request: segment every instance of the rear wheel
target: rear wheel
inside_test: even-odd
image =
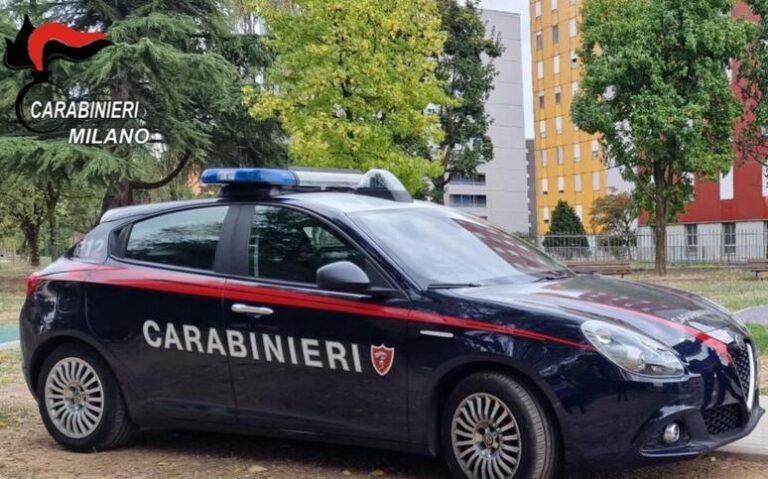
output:
[[[119,387],[110,368],[97,352],[88,346],[77,344],[65,344],[52,352],[43,363],[37,386],[37,395],[41,417],[48,431],[55,440],[68,449],[79,452],[103,450],[119,447],[125,444],[134,436],[136,429],[131,422]]]
[[[552,421],[535,396],[522,384],[509,376],[493,372],[486,372],[472,375],[460,382],[449,397],[442,419],[442,444],[449,468],[455,477],[462,479],[550,479],[556,477],[558,453],[557,441]]]

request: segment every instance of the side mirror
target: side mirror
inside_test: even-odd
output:
[[[319,288],[326,290],[333,291],[355,293],[359,293],[367,291],[371,286],[370,280],[366,273],[354,263],[347,261],[339,261],[324,266],[318,269],[316,273],[316,282]]]

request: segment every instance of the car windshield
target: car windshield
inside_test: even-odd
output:
[[[359,225],[405,270],[427,286],[448,287],[474,286],[501,283],[528,282],[571,275],[568,269],[541,251],[522,240],[480,220],[446,208],[427,207],[359,212],[350,216]]]

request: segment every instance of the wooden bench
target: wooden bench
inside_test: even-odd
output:
[[[768,272],[768,259],[752,259],[748,261],[747,266],[747,270],[756,274],[756,279],[762,279],[761,274],[762,273]]]
[[[577,273],[586,274],[591,274],[595,273],[610,276],[619,276],[623,278],[626,275],[631,275],[632,273],[630,262],[587,262],[573,261],[571,262],[566,262],[568,267]]]

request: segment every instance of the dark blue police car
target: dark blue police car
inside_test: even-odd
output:
[[[693,457],[749,434],[764,411],[758,405],[756,352],[747,330],[718,305],[687,293],[633,282],[574,273],[530,245],[479,220],[447,208],[412,200],[397,179],[387,172],[296,171],[252,169],[218,169],[204,172],[203,182],[225,184],[218,198],[123,208],[108,212],[91,232],[63,258],[30,278],[21,323],[24,370],[48,432],[63,446],[74,451],[104,450],[125,444],[139,430],[182,428],[241,432],[364,445],[444,456],[456,478],[562,478],[563,471],[632,466]]]

